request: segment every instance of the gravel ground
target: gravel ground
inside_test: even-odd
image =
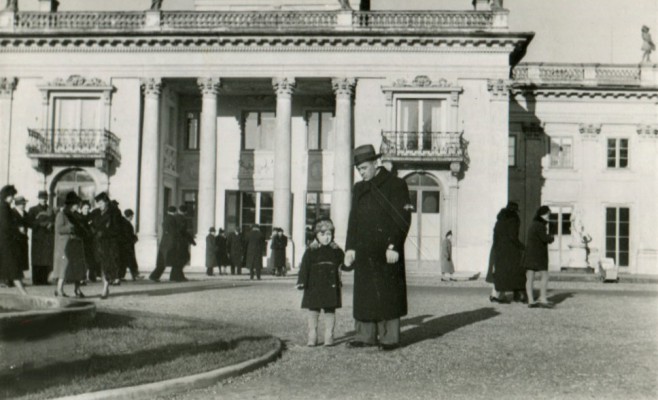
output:
[[[165,397],[169,399],[366,399],[413,398],[488,399],[498,397],[509,399],[656,399],[658,393],[658,284],[606,284],[587,282],[551,282],[551,299],[558,304],[553,310],[531,309],[519,304],[500,305],[488,303],[489,286],[481,280],[465,282],[441,282],[437,277],[409,276],[409,315],[403,319],[403,348],[390,352],[382,352],[375,349],[351,349],[345,346],[354,326],[351,317],[352,288],[347,275],[342,307],[338,312],[336,333],[340,343],[332,348],[309,348],[305,346],[304,315],[300,309],[301,293],[293,289],[295,278],[265,278],[259,283],[242,277],[208,278],[195,274],[190,276],[198,281],[180,284],[138,282],[114,288],[112,297],[98,305],[118,309],[137,309],[205,318],[243,325],[267,332],[284,340],[287,348],[280,360],[260,370],[203,389]],[[86,289],[90,294],[101,290],[97,284]],[[34,292],[50,289],[30,288]]]

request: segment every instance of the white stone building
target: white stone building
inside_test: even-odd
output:
[[[452,229],[457,270],[486,271],[496,213],[511,199],[522,205],[524,226],[540,203],[554,207],[558,241],[551,247],[551,269],[569,266],[567,240],[571,210],[578,206],[595,256],[611,256],[629,272],[658,274],[657,148],[658,144],[658,72],[653,64],[627,65],[520,64],[534,33],[509,30],[509,10],[490,6],[486,0],[477,0],[472,11],[367,11],[368,2],[351,1],[353,10],[341,10],[337,1],[189,0],[190,11],[54,11],[52,1],[39,0],[40,11],[6,10],[0,13],[0,186],[10,182],[32,201],[40,189],[56,194],[54,201],[73,188],[86,198],[105,190],[125,208],[136,210],[140,265],[152,268],[163,211],[168,205],[191,204],[198,239],[203,238],[210,226],[231,228],[259,223],[267,234],[277,225],[292,239],[290,262],[297,264],[304,249],[305,229],[317,216],[330,214],[337,226],[337,241],[343,243],[354,175],[350,149],[369,142],[382,149],[384,161],[408,181],[416,208],[406,249],[410,272],[437,272],[441,236]],[[204,261],[203,239],[198,241],[191,264],[199,267]]]

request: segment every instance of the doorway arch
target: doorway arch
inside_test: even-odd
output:
[[[97,191],[97,184],[91,175],[85,170],[78,168],[64,170],[55,177],[51,185],[51,190],[53,201],[52,206],[57,209],[64,205],[65,198],[68,192],[73,191],[83,200],[89,201],[92,205]]]
[[[441,231],[441,211],[442,205],[441,186],[438,180],[430,174],[417,170],[404,178],[409,189],[410,199],[413,208],[410,228],[405,245],[405,257],[408,261],[415,262],[419,268],[436,264],[440,260]]]

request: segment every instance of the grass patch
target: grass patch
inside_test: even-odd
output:
[[[0,398],[43,399],[153,382],[199,373],[238,363],[264,354],[274,347],[275,338],[242,327],[185,318],[138,313],[127,315],[107,312],[99,312],[90,328],[74,328],[70,330],[23,340],[0,341]]]

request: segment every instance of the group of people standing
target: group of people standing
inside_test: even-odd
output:
[[[548,272],[548,244],[552,243],[554,239],[548,232],[547,227],[550,215],[550,208],[546,206],[539,207],[529,227],[527,237],[527,247],[519,239],[520,221],[518,203],[512,202],[499,211],[494,229],[493,242],[486,281],[495,285],[489,298],[491,302],[502,303],[510,302],[505,296],[505,292],[513,292],[513,301],[527,303],[530,308],[549,308],[553,305],[547,300]],[[536,302],[534,298],[534,285],[535,275],[540,276],[540,296]]]
[[[90,203],[83,200],[73,191],[66,194],[63,207],[57,210],[48,207],[48,194],[44,191],[38,192],[39,204],[25,211],[27,200],[22,196],[18,196],[14,186],[8,185],[0,189],[0,280],[16,286],[21,293],[27,294],[22,281],[24,271],[29,270],[28,243],[28,229],[32,230],[31,258],[32,262],[32,284],[37,285],[48,285],[50,278],[56,282],[55,296],[68,297],[64,290],[64,283],[73,283],[75,297],[85,297],[80,288],[88,279],[94,281],[100,276],[103,281],[102,299],[108,298],[110,283],[118,284],[129,268],[134,279],[139,279],[139,275],[134,246],[137,240],[131,220],[134,213],[127,209],[123,217],[116,201],[112,201],[105,191],[94,197],[96,208],[92,209]]]
[[[163,219],[162,228],[162,236],[159,245],[156,260],[156,267],[149,276],[150,281],[159,282],[162,275],[166,267],[171,267],[170,277],[170,281],[177,282],[183,282],[188,280],[184,274],[183,269],[190,259],[190,245],[196,245],[194,234],[191,232],[187,217],[188,210],[186,205],[182,205],[177,208],[174,206],[169,206]]]

